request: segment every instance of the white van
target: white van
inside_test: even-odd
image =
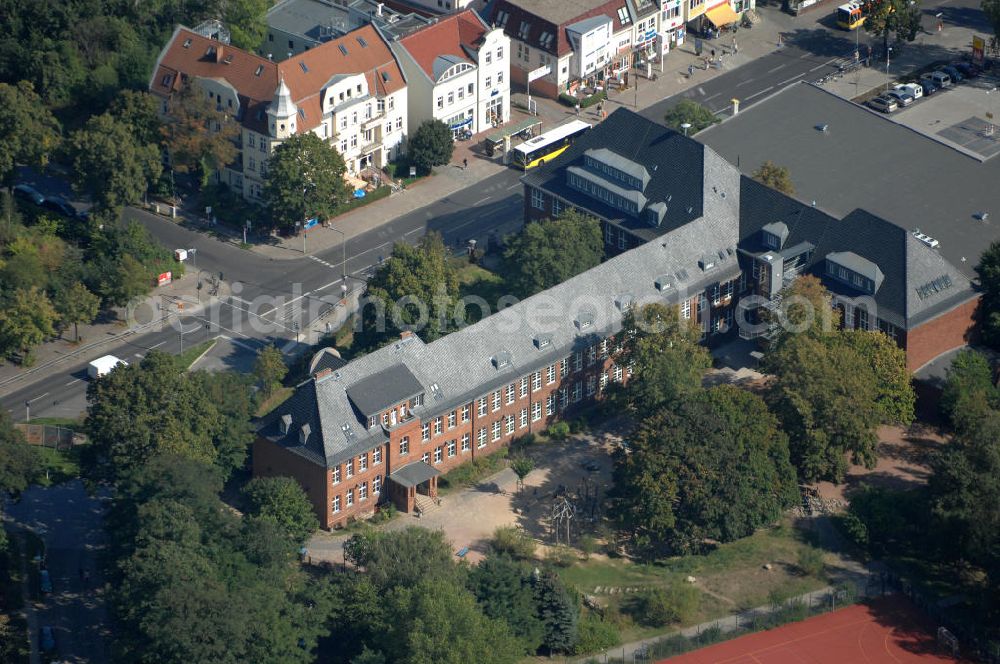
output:
[[[92,379],[96,379],[105,375],[118,366],[128,366],[127,362],[113,355],[107,355],[96,359],[88,364],[87,369],[88,376]]]

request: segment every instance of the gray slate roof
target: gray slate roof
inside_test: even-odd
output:
[[[441,474],[441,472],[423,461],[420,461],[403,466],[389,475],[389,479],[402,486],[407,487],[414,487],[432,478]]]
[[[982,210],[1000,216],[1000,157],[981,162],[931,138],[806,82],[789,86],[719,124],[698,133],[695,139],[709,146],[749,175],[767,159],[788,168],[799,199],[813,202],[833,216],[844,217],[859,207],[909,231],[917,228],[940,241],[939,253],[968,278],[975,278],[974,268],[983,250],[1000,237],[1000,223],[980,221],[973,216]],[[826,124],[826,132],[815,127]]]
[[[553,363],[607,335],[620,330],[623,313],[616,303],[627,295],[636,306],[655,301],[675,302],[740,274],[735,250],[739,223],[735,215],[711,219],[700,218],[652,242],[615,257],[563,283],[428,344],[414,335],[354,360],[332,374],[301,384],[291,398],[260,421],[259,433],[319,463],[333,465],[384,442],[388,438],[380,425],[370,429],[351,403],[360,384],[366,393],[377,390],[370,380],[382,371],[381,389],[395,389],[383,378],[404,368],[424,387],[424,405],[413,408],[413,414],[425,419],[443,413],[510,382],[520,376]],[[314,433],[305,447],[298,443],[297,432],[300,423],[308,421]],[[708,251],[722,254],[712,269],[703,272],[698,261]],[[292,414],[294,424],[286,436],[279,434],[278,421],[286,412]],[[655,284],[663,275],[671,275],[671,288],[661,292]],[[592,316],[593,323],[581,330],[575,321],[583,314]],[[493,359],[503,352],[510,353],[510,362],[498,368]],[[539,349],[536,338],[549,335],[550,343]],[[342,430],[345,425],[350,427],[350,436]]]
[[[420,383],[403,363],[399,363],[372,374],[356,382],[347,389],[347,396],[360,414],[366,417],[380,413],[392,405],[407,401],[424,391]]]

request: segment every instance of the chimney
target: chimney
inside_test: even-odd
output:
[[[314,374],[314,377],[317,381],[330,375],[334,372],[332,368],[324,368]]]
[[[378,17],[382,17],[384,4],[380,1],[377,5],[376,10],[376,14]]]
[[[216,62],[219,63],[223,61],[224,55],[224,48],[222,43],[219,43],[216,49]]]
[[[401,340],[405,340],[410,338],[414,336],[414,335],[413,331],[409,330],[405,330],[400,333],[400,338]]]

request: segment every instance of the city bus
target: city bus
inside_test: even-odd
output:
[[[861,28],[865,21],[865,14],[862,3],[858,2],[850,2],[840,6],[836,9],[836,19],[838,27],[847,30],[855,30]]]
[[[591,128],[590,124],[577,120],[573,120],[541,134],[513,148],[513,164],[520,169],[526,170],[541,165],[547,161],[557,157],[568,148],[575,139]]]

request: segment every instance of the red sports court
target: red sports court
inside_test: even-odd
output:
[[[755,633],[662,661],[671,664],[918,664],[953,663],[957,661],[938,646],[935,626],[902,597],[894,595],[877,599],[865,604],[859,604],[763,632]]]

